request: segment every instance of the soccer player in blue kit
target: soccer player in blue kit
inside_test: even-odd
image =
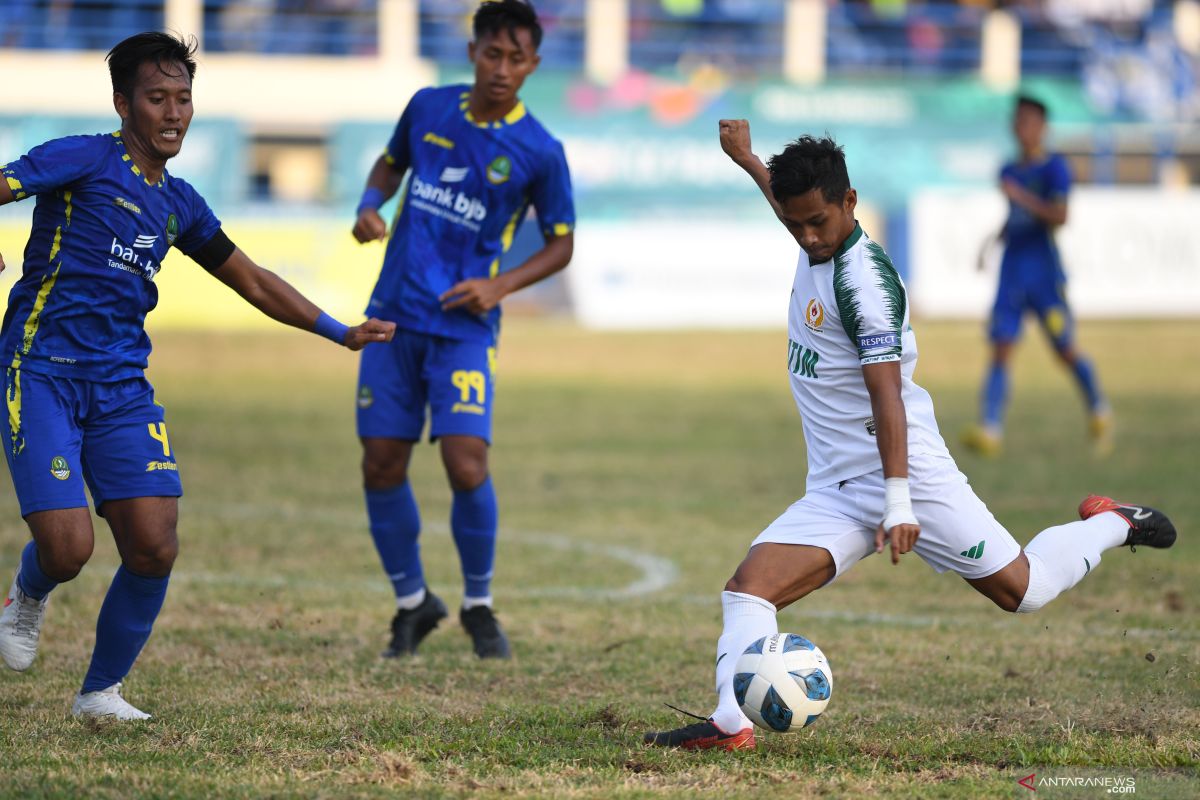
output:
[[[516,0],[483,3],[476,11],[468,54],[474,66],[474,84],[422,89],[409,101],[385,150],[370,172],[352,233],[361,243],[387,238],[387,227],[377,209],[398,190],[407,171],[409,177],[385,252],[382,271],[369,303],[369,313],[398,324],[392,345],[363,351],[357,397],[357,430],[363,446],[363,477],[371,535],[395,591],[397,607],[386,657],[409,656],[447,613],[444,603],[427,589],[419,552],[420,516],[407,474],[414,443],[420,439],[429,409],[431,440],[438,440],[452,495],[451,527],[465,583],[460,619],[480,658],[508,658],[511,648],[494,615],[490,586],[496,549],[497,503],[488,467],[501,298],[565,268],[573,252],[574,210],[568,169],[562,146],[527,110],[517,95],[526,78],[538,67],[542,30],[532,6]],[[518,266],[500,273],[499,262],[531,204],[536,211],[546,245]]]
[[[193,115],[194,46],[164,33],[138,33],[118,44],[108,54],[115,108],[122,121],[119,132],[55,139],[0,167],[0,204],[37,196],[30,237],[24,255],[23,274],[11,291],[0,334],[6,411],[3,446],[22,514],[32,532],[0,616],[0,656],[12,670],[26,671],[34,660],[45,611],[52,589],[76,576],[92,555],[94,536],[84,485],[112,531],[121,560],[99,614],[92,660],[72,709],[76,716],[136,720],[150,717],[123,699],[119,687],[148,639],[163,602],[178,547],[176,528],[181,484],[162,409],[144,375],[150,349],[143,322],[158,300],[155,278],[170,247],[175,246],[269,317],[324,336],[351,349],[390,340],[394,324],[373,319],[349,328],[328,316],[276,275],[258,266],[232,243],[201,196],[189,184],[167,172],[166,162],[179,153]]]
[[[1065,223],[1071,178],[1068,164],[1061,154],[1046,152],[1044,141],[1047,124],[1047,108],[1041,101],[1023,95],[1017,99],[1013,120],[1013,131],[1021,152],[1018,160],[1004,165],[1000,177],[1002,189],[1009,202],[1009,215],[1001,233],[1004,248],[999,284],[988,333],[992,344],[992,356],[983,391],[981,423],[968,429],[963,438],[964,444],[983,455],[996,455],[1002,446],[1003,416],[1009,393],[1009,361],[1026,309],[1036,313],[1061,362],[1071,370],[1085,398],[1089,412],[1089,429],[1098,453],[1104,453],[1111,445],[1111,415],[1098,384],[1091,361],[1075,348],[1073,320],[1064,295],[1066,277],[1054,236],[1055,229]]]

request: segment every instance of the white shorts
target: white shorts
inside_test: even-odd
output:
[[[945,456],[919,455],[909,459],[909,478],[913,509],[921,530],[913,550],[938,573],[952,571],[967,579],[985,578],[1006,566],[1020,554],[1020,546],[977,497],[952,459]],[[755,539],[752,546],[765,542],[816,546],[827,550],[833,556],[838,576],[874,551],[874,534],[883,517],[885,505],[884,475],[881,470],[810,492],[791,506]]]

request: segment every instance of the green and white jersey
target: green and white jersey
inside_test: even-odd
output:
[[[792,390],[802,421],[809,465],[807,490],[814,490],[878,470],[881,466],[870,399],[861,366],[879,362],[900,361],[902,377],[902,395],[907,417],[909,454],[949,455],[936,423],[932,401],[928,393],[911,380],[917,363],[916,339],[910,325],[906,289],[885,251],[857,226],[830,261],[813,265],[801,250],[790,301],[788,363]]]

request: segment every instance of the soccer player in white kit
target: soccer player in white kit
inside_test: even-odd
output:
[[[789,306],[787,368],[806,439],[809,467],[805,494],[757,537],[722,594],[724,629],[717,646],[716,679],[718,706],[710,717],[672,731],[646,733],[644,743],[665,747],[742,749],[755,747],[753,727],[735,699],[732,680],[737,657],[758,638],[778,633],[776,612],[828,583],[863,558],[890,545],[892,563],[911,550],[939,572],[952,570],[1007,612],[1035,612],[1099,565],[1102,551],[1125,545],[1164,548],[1173,545],[1177,531],[1162,512],[1091,495],[1079,505],[1080,521],[1047,528],[1023,549],[977,498],[940,437],[930,395],[912,381],[917,359],[916,337],[910,325],[906,289],[885,251],[862,230],[854,216],[858,196],[850,186],[842,149],[830,138],[801,137],[765,165],[753,154],[746,120],[721,120],[720,137],[723,150],[752,177],[801,248]]]

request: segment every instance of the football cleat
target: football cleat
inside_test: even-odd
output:
[[[1085,520],[1103,512],[1113,512],[1122,518],[1129,526],[1129,533],[1124,545],[1129,545],[1134,552],[1137,546],[1147,546],[1155,548],[1170,548],[1174,543],[1177,536],[1176,529],[1166,515],[1156,509],[1117,502],[1106,496],[1090,495],[1080,503],[1078,511],[1081,519]]]
[[[648,732],[643,737],[643,743],[649,746],[677,748],[695,750],[720,748],[729,751],[755,748],[756,742],[752,726],[733,733],[724,732],[710,718],[696,723],[672,730],[661,732]]]
[[[388,647],[381,655],[386,658],[395,658],[415,655],[417,647],[426,636],[435,629],[440,621],[449,615],[443,602],[431,592],[427,591],[424,599],[420,605],[413,609],[398,609],[392,623],[392,639]]]
[[[37,600],[28,596],[21,589],[18,581],[15,577],[0,614],[0,657],[11,670],[24,671],[31,666],[36,657],[41,628],[48,599]]]
[[[512,656],[508,640],[491,608],[485,604],[471,608],[460,610],[460,621],[463,627],[472,638],[474,651],[479,658],[507,659]]]
[[[967,448],[978,455],[988,458],[993,458],[999,455],[1002,449],[1002,435],[996,430],[987,426],[976,424],[964,430],[961,436],[961,443]]]
[[[72,709],[72,714],[79,718],[105,718],[110,717],[123,721],[146,720],[152,716],[130,705],[120,694],[121,685],[119,682],[103,690],[77,694]]]

